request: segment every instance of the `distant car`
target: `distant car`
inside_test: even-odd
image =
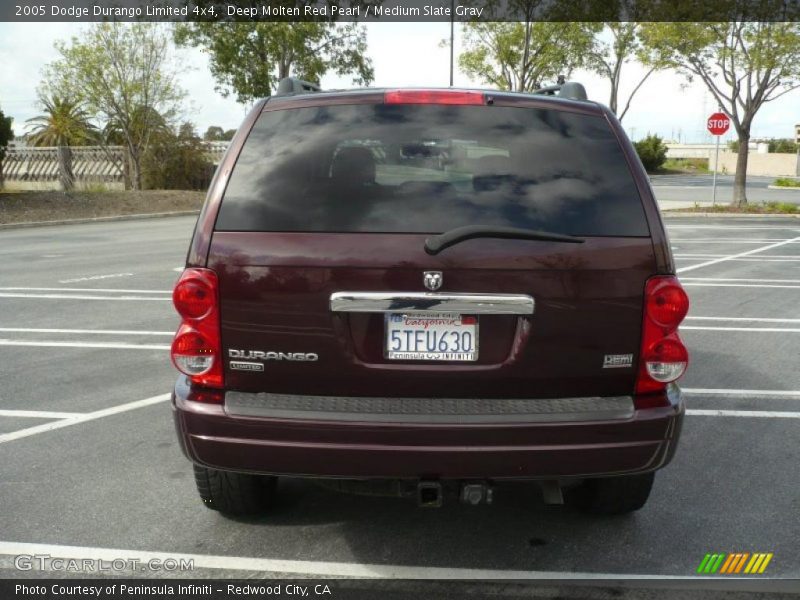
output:
[[[175,423],[184,452],[194,465],[198,490],[207,507],[231,514],[257,513],[269,504],[278,476],[315,478],[341,489],[379,488],[416,496],[421,505],[436,506],[453,494],[472,504],[491,501],[494,483],[504,480],[538,480],[548,503],[573,502],[595,513],[626,513],[645,505],[657,470],[671,461],[678,440],[685,408],[676,381],[684,373],[689,358],[677,330],[688,309],[688,299],[678,281],[665,229],[643,167],[617,119],[606,107],[586,100],[582,85],[570,83],[536,94],[450,89],[373,89],[321,92],[302,82],[284,80],[277,95],[257,103],[237,132],[214,178],[173,297],[182,322],[172,345],[172,360],[181,373],[173,393]]]

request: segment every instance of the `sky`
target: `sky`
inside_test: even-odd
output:
[[[445,23],[367,23],[368,52],[375,69],[375,86],[429,86],[446,87],[449,83],[449,48],[440,42],[449,38],[450,24]],[[53,42],[77,35],[87,25],[75,23],[0,23],[0,109],[14,118],[14,133],[21,134],[25,120],[38,114],[36,89],[40,82],[42,68],[57,57]],[[667,139],[686,142],[708,142],[712,139],[705,129],[706,118],[716,110],[715,103],[701,82],[689,84],[677,73],[666,71],[652,75],[638,93],[623,121],[623,126],[634,141],[652,132]],[[210,125],[218,125],[226,129],[238,127],[248,108],[236,102],[233,96],[226,98],[216,91],[206,55],[198,49],[174,49],[181,71],[179,83],[188,93],[189,102],[185,117],[194,122],[201,133]],[[751,130],[754,138],[793,137],[794,124],[800,123],[800,90],[796,90],[761,108]],[[604,103],[608,102],[609,84],[596,74],[577,70],[570,79],[584,83],[590,98]],[[623,73],[622,98],[637,84],[644,68],[631,62]],[[321,83],[323,88],[351,87],[350,78],[326,74]],[[485,87],[479,82],[471,80],[455,68],[454,86]],[[455,50],[458,57],[461,35],[457,24]],[[732,130],[722,140],[735,139]]]

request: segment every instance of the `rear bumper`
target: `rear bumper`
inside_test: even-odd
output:
[[[225,404],[203,401],[203,392],[192,390],[182,377],[175,386],[172,403],[176,427],[185,455],[195,463],[224,470],[308,477],[370,478],[519,479],[586,477],[647,472],[663,467],[672,459],[680,433],[684,408],[677,385],[668,393],[669,406],[621,413],[622,403],[606,403],[603,411],[559,413],[549,409],[533,414],[527,419],[519,415],[476,414],[430,418],[407,418],[394,412],[366,413],[356,416],[338,411],[338,399],[331,399],[333,411],[292,411],[259,402],[260,395],[230,394]],[[313,397],[307,399],[306,406],[315,406]]]

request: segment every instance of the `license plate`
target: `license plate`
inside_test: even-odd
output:
[[[398,360],[455,361],[476,361],[478,356],[478,321],[477,316],[443,313],[410,314],[396,313],[388,313],[386,317],[385,355],[387,359]]]

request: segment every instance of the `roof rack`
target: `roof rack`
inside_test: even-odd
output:
[[[564,76],[558,76],[558,84],[538,89],[532,92],[533,94],[554,96],[557,95],[563,98],[582,101],[588,100],[587,92],[582,84],[577,82],[566,82]]]
[[[287,77],[280,80],[274,95],[279,96],[293,94],[302,94],[322,91],[320,86],[310,82],[291,77]]]

